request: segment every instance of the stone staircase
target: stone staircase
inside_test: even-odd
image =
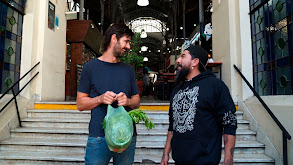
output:
[[[0,165],[13,164],[31,165],[34,164],[46,164],[51,165],[61,164],[63,165],[84,164],[84,158],[86,143],[88,135],[88,125],[90,118],[90,111],[79,112],[78,110],[43,110],[37,109],[35,110],[28,110],[28,118],[22,119],[23,128],[18,128],[11,130],[11,138],[0,142]],[[154,130],[147,130],[143,124],[137,124],[137,130],[138,134],[136,147],[135,164],[159,164],[165,143],[168,125],[168,111],[146,111],[147,115],[152,119],[156,126]],[[258,165],[268,165],[275,164],[273,159],[264,154],[265,145],[256,141],[256,132],[249,130],[249,122],[243,119],[243,113],[237,110],[238,127],[236,139],[236,147],[234,157],[234,164],[241,165],[253,164]],[[175,164],[171,158],[170,164]]]

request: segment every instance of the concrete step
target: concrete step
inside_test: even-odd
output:
[[[59,118],[90,118],[90,111],[86,111],[70,110],[44,110],[39,109],[35,110],[29,110],[27,111],[28,115],[28,117],[42,117]]]
[[[81,111],[83,112],[76,110],[42,110],[38,109],[36,110],[28,110],[28,117],[42,117],[61,118],[90,118],[90,111]],[[168,111],[144,111],[148,116],[151,119],[169,119],[168,115]],[[241,111],[236,111],[237,119],[243,119],[243,112]]]
[[[44,110],[39,109],[35,110],[28,110],[28,118],[22,119],[23,128],[18,128],[11,130],[11,138],[0,142],[0,164],[20,164],[24,165],[43,164],[58,164],[63,165],[84,164],[84,156],[86,144],[88,136],[88,126],[90,119],[90,111],[85,111],[81,112],[77,110]],[[137,124],[137,133],[138,131],[135,160],[134,165],[143,164],[159,164],[166,140],[168,125],[168,111],[144,111],[155,124],[156,128],[148,131],[142,123]],[[237,111],[238,127],[236,134],[236,142],[234,164],[241,165],[253,164],[258,165],[265,165],[274,164],[274,160],[264,154],[264,145],[256,141],[256,132],[249,130],[249,121],[243,119],[243,111]],[[171,158],[170,164],[175,164]],[[224,153],[222,149],[222,154]]]
[[[88,129],[82,128],[58,128],[38,127],[21,127],[23,128],[18,128],[11,130],[11,137],[17,137],[24,138],[22,137],[33,138],[45,138],[66,139],[87,139],[88,135]],[[138,137],[136,138],[140,141],[153,141],[154,138],[157,141],[164,141],[166,140],[167,130],[163,129],[152,130],[142,129],[137,129]],[[242,129],[237,129],[236,134],[236,140],[242,140],[247,141],[256,140],[256,132],[250,130]]]
[[[46,152],[44,151],[51,152],[66,152],[85,153],[85,149],[87,141],[82,139],[45,139],[37,138],[39,139],[31,138],[11,138],[0,142],[0,151],[33,151]],[[136,154],[162,154],[165,145],[165,141],[137,141],[136,148]],[[256,141],[236,141],[235,152],[241,154],[248,153],[252,153],[257,154],[264,153],[264,145]],[[221,146],[224,148],[224,145]]]
[[[64,128],[88,128],[88,123],[89,125],[90,118],[57,118],[33,117],[29,117],[31,118],[26,118],[22,119],[22,126],[25,127],[45,127]],[[168,129],[169,121],[168,119],[152,119],[152,121],[155,125],[155,129]],[[249,129],[249,121],[240,119],[238,121],[237,119],[238,125],[238,129]],[[141,123],[137,124],[137,129],[144,129],[145,127],[144,122],[139,122]]]
[[[137,141],[136,148],[136,153],[143,154],[153,154],[160,155],[163,153],[165,145],[165,142],[151,141]],[[235,145],[235,149],[234,153],[241,154],[253,154],[251,153],[258,154],[264,154],[264,144],[260,143],[256,141],[237,141]],[[224,152],[224,144],[222,144],[222,152]]]
[[[33,152],[11,151],[0,151],[0,164],[23,164],[21,165],[28,164],[32,165],[35,164],[55,164],[53,165],[59,164],[61,165],[84,164],[84,153],[73,153],[39,152]],[[234,164],[242,165],[243,164],[251,164],[262,165],[266,164],[267,165],[274,164],[274,160],[264,154],[234,154]],[[149,154],[140,155],[136,154],[134,164],[159,164],[161,159],[161,155]],[[172,159],[168,162],[171,164],[174,164],[174,161]],[[222,157],[223,159],[223,154]]]
[[[163,130],[149,130],[143,131],[137,130],[138,134],[138,136],[137,138],[142,141],[152,141],[154,138],[157,141],[165,141],[166,139],[167,131]],[[236,134],[236,140],[240,140],[249,141],[256,140],[256,132],[250,130],[242,129],[237,129]]]

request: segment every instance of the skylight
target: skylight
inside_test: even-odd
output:
[[[133,31],[139,33],[144,29],[146,33],[151,32],[161,32],[161,33],[166,31],[166,24],[163,22],[159,20],[152,18],[138,18],[128,23],[131,25]]]

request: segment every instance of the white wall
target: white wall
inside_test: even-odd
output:
[[[0,141],[6,139],[10,138],[10,130],[19,126],[18,115],[17,117],[17,112],[14,100],[12,100],[12,101],[0,114]],[[17,102],[19,110],[20,117],[22,118],[27,117],[27,109],[31,109],[33,108],[34,98],[28,99],[25,98],[20,96],[21,97],[17,97]],[[10,99],[14,97],[10,94],[8,94],[0,100],[0,109],[2,109],[10,100]]]
[[[25,14],[23,18],[23,29],[22,34],[23,32],[22,43],[21,60],[20,75],[21,77],[35,65],[39,60],[37,55],[40,49],[38,38],[39,30],[39,23],[38,25],[39,19],[39,14],[40,10],[37,10],[40,1],[34,0],[27,0],[26,3],[25,10]],[[36,79],[40,79],[39,75],[34,81],[24,89],[20,95],[21,95],[28,99],[32,97],[36,92]],[[20,88],[26,84],[35,72],[40,70],[38,66],[34,71],[23,79],[20,83]]]
[[[249,9],[249,2],[246,0],[239,0],[239,21],[238,21],[240,36],[241,37],[240,44],[241,49],[240,50],[241,57],[238,59],[237,66],[241,67],[241,71],[243,75],[244,75],[251,85],[253,85],[253,72],[252,53],[251,32],[250,20]],[[239,83],[240,85],[239,92],[240,100],[246,100],[252,96],[253,96],[253,94],[249,88],[243,80],[241,79]],[[237,78],[239,81],[240,77],[238,75]]]
[[[31,98],[35,93],[38,97],[37,98],[38,101],[63,101],[65,98],[65,71],[66,37],[66,20],[65,15],[66,5],[66,1],[54,0],[50,0],[55,6],[55,14],[59,19],[59,28],[55,27],[54,31],[48,28],[48,0],[27,0],[23,25],[23,33],[21,65],[21,76],[24,74],[38,62],[40,61],[40,64],[36,70],[40,72],[35,81],[25,90],[20,94],[27,98]],[[21,84],[22,87],[25,82],[24,80]]]
[[[269,155],[275,158],[277,163],[275,164],[282,164],[280,159],[278,158],[278,154],[282,157],[283,152],[282,133],[279,127],[275,123],[271,117],[256,98],[257,97],[253,97],[249,99],[243,103],[248,107],[249,111],[257,122],[258,126],[264,131],[267,137],[275,148],[278,153],[275,152],[271,150],[265,152]],[[293,114],[293,96],[262,96],[263,101],[266,103],[276,117],[281,123],[288,132],[293,136],[293,122],[292,118]],[[292,139],[287,141],[288,143],[288,163],[293,162],[293,144]]]
[[[16,110],[15,106],[14,101],[8,105],[0,114],[0,141],[4,139],[6,139],[10,138],[10,129],[18,126],[18,120],[16,114]],[[8,102],[13,96],[11,95],[7,95],[1,99],[0,102],[0,109],[2,109]]]
[[[234,71],[232,68],[233,60],[232,56],[235,56],[235,45],[232,44],[236,42],[234,32],[235,34],[235,26],[234,28],[235,23],[234,16],[230,13],[233,12],[230,8],[230,1],[228,0],[222,1],[214,0],[213,3],[212,26],[213,24],[213,38],[212,36],[213,42],[213,60],[216,62],[222,62],[222,79],[228,87],[230,90],[231,95],[235,103],[236,101],[237,103],[237,96],[236,92],[237,92],[236,88],[234,88],[236,84],[234,79],[232,77],[232,72]]]
[[[252,96],[252,93],[245,83],[233,67],[234,63],[242,72],[246,77],[251,84],[253,82],[252,65],[251,37],[250,32],[249,1],[245,0],[233,1],[235,0],[213,0],[213,13],[212,17],[213,33],[213,57],[215,62],[222,62],[222,79],[228,87],[234,102],[238,102],[247,99]]]
[[[292,95],[290,96],[265,96],[261,98],[267,103],[269,107],[284,127],[289,133],[291,136],[292,138],[293,136],[293,119],[292,121],[293,113],[293,97]],[[288,143],[288,160],[289,164],[293,163],[293,141],[292,139],[287,141]]]

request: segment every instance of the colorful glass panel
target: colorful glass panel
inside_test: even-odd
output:
[[[2,73],[2,84],[1,82],[2,88],[2,93],[3,93],[7,90],[10,88],[6,85],[9,85],[10,80],[13,84],[15,82],[14,79],[14,72],[12,71],[7,70],[3,70]],[[9,93],[11,93],[10,91]]]
[[[283,67],[281,68],[280,68],[276,70],[277,76],[276,75],[277,87],[277,93],[282,95],[286,95],[290,94],[290,93],[292,86],[290,85],[291,83],[292,78],[290,72],[290,67]]]
[[[292,0],[270,0],[266,3],[261,3],[263,0],[250,0],[251,20],[252,40],[253,58],[254,86],[260,95],[293,95],[293,82],[291,81],[293,74],[293,47],[289,45],[293,45],[292,23],[293,13],[292,15],[293,5]]]
[[[20,68],[21,46],[22,30],[23,12],[23,8],[25,4],[25,0],[7,0],[8,4],[0,2],[0,78],[1,82],[0,87],[0,93],[4,93],[8,88],[12,84],[16,82],[20,77]],[[18,85],[14,89],[18,92]]]

